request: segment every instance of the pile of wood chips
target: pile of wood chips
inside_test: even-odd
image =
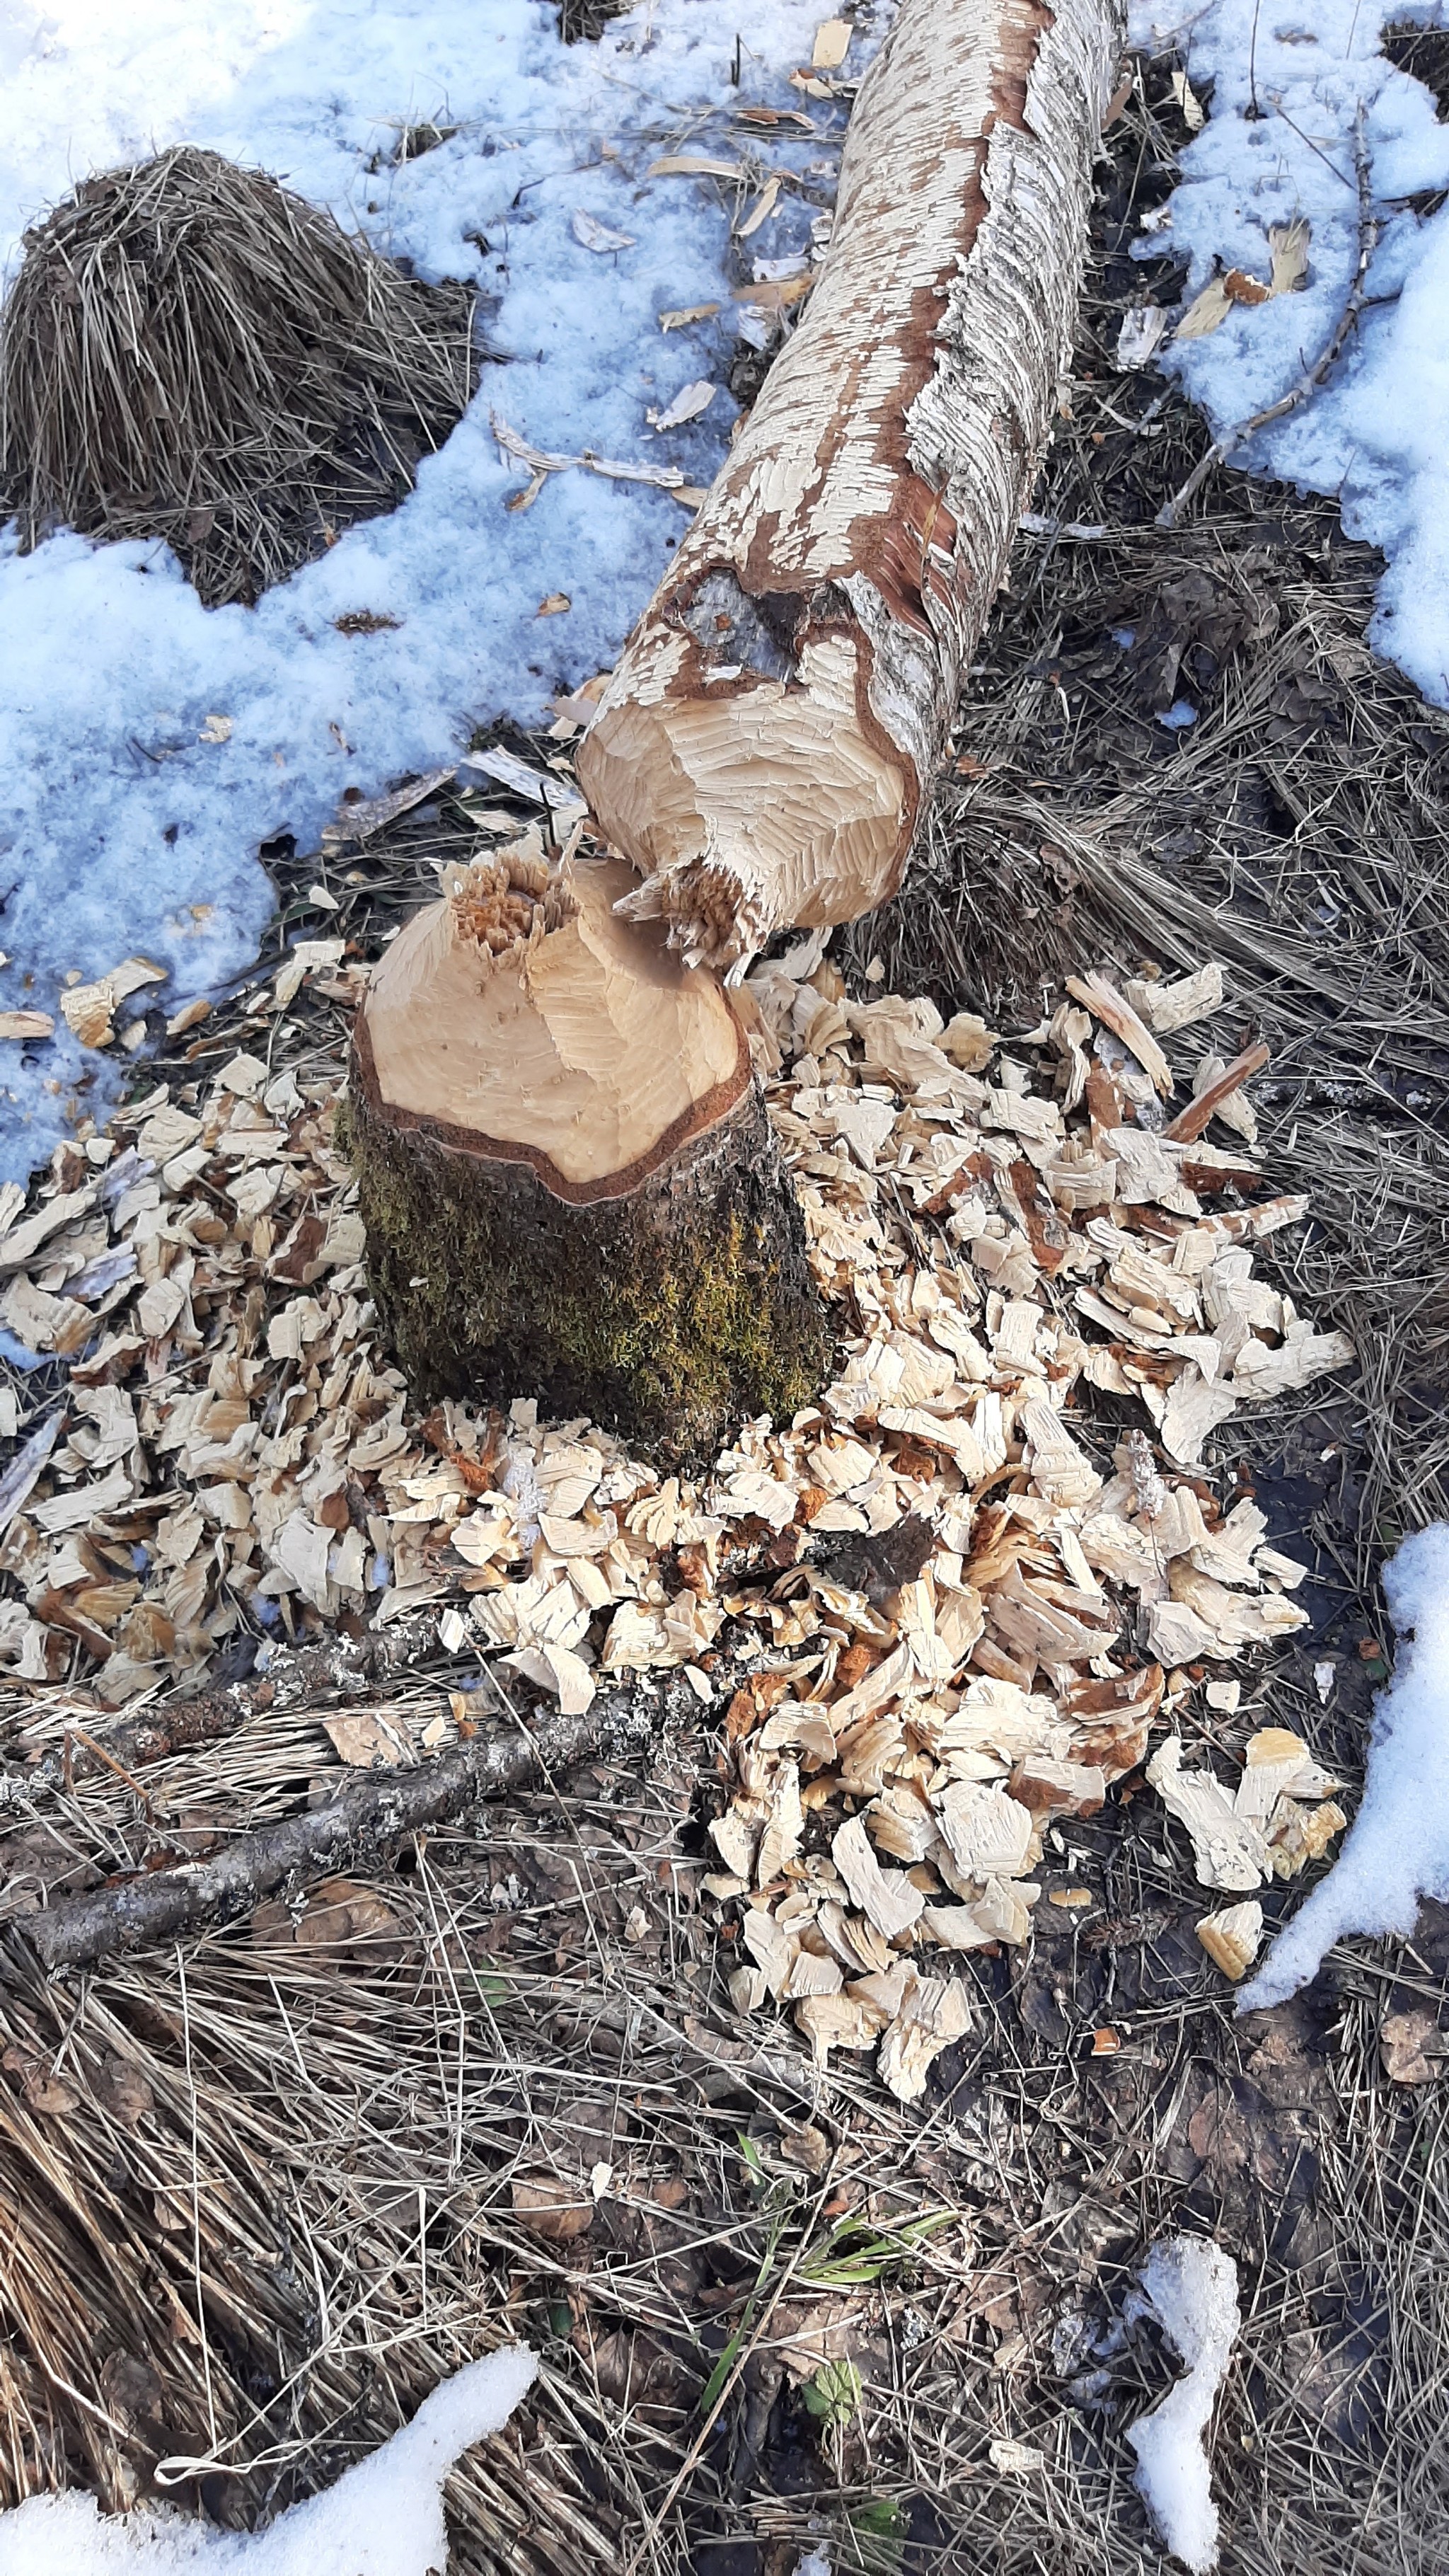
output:
[[[890,995],[858,1005],[815,939],[753,973],[740,997],[823,1287],[846,1331],[837,1379],[788,1429],[754,1421],[699,1481],[663,1476],[587,1421],[545,1426],[522,1396],[504,1419],[448,1403],[421,1419],[376,1338],[349,1173],[332,1139],[340,1065],[301,1080],[242,1050],[205,1081],[162,1089],[58,1155],[28,1214],[20,1191],[0,1194],[0,1323],[31,1351],[70,1357],[69,1389],[0,1478],[0,1663],[42,1703],[30,1732],[46,1739],[192,1677],[238,1628],[295,1636],[393,1622],[427,1604],[445,1652],[484,1655],[580,1710],[604,1676],[681,1666],[706,1708],[743,1671],[725,1714],[738,1787],[711,1830],[720,1867],[704,1884],[739,1925],[738,2007],[788,2004],[817,2055],[878,2045],[881,2076],[905,2100],[968,2018],[967,1987],[922,1959],[1027,1938],[1044,1835],[1145,1762],[1151,1726],[1204,1685],[1211,1707],[1234,1709],[1240,1685],[1221,1669],[1304,1622],[1291,1596],[1304,1570],[1264,1543],[1265,1518],[1245,1494],[1224,1514],[1202,1445],[1237,1406],[1301,1387],[1354,1356],[1252,1272],[1255,1243],[1304,1216],[1304,1198],[1262,1197],[1242,1080],[1262,1056],[1202,1060],[1191,1104],[1169,1117],[1173,1075],[1159,1041],[1220,1007],[1217,967],[1168,985],[1077,978],[1051,1020],[1006,1046],[977,1018]],[[1300,1739],[1272,1729],[1255,1739],[1235,1793],[1164,1742],[1147,1774],[1192,1833],[1201,1883],[1239,1897],[1321,1852],[1344,1819]],[[460,1694],[417,1729],[360,1714],[326,1722],[341,1760],[398,1762],[458,1739]],[[1239,1975],[1262,1933],[1258,1906],[1241,1901],[1203,1922],[1204,1947]],[[355,1004],[365,973],[317,941],[278,978]],[[1104,1432],[1082,1399],[1093,1388],[1138,1401],[1142,1428]],[[1204,1141],[1214,1116],[1238,1142]]]

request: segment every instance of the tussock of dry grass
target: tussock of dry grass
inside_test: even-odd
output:
[[[394,506],[412,485],[419,455],[440,445],[466,406],[472,382],[471,295],[463,286],[433,288],[411,279],[273,179],[196,148],[177,147],[148,162],[91,177],[25,238],[24,255],[0,320],[0,507],[16,513],[27,549],[62,524],[102,539],[163,537],[176,551],[206,605],[247,601],[325,549],[343,525]]]

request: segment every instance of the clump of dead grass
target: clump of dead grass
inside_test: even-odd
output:
[[[412,486],[419,455],[440,446],[468,404],[474,370],[469,290],[415,281],[269,176],[184,145],[143,163],[93,176],[31,232],[0,322],[0,509],[16,513],[25,550],[62,525],[102,539],[163,537],[174,549],[206,606],[247,601],[329,547],[342,525],[394,507]]]

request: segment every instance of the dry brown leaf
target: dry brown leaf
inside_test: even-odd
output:
[[[1449,2041],[1433,2015],[1423,2009],[1387,2015],[1380,2027],[1380,2052],[1385,2073],[1391,2082],[1403,2086],[1419,2086],[1439,2079],[1449,2064]]]
[[[593,2223],[595,2205],[586,2186],[551,2173],[541,2172],[515,2177],[511,2186],[512,2207],[520,2224],[532,2234],[549,2242],[567,2243],[586,2232]]]
[[[410,1730],[402,1716],[384,1717],[380,1712],[361,1710],[321,1719],[322,1725],[342,1764],[367,1769],[377,1765],[388,1769],[416,1761]]]

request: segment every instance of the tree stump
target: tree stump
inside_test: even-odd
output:
[[[620,860],[566,862],[558,871],[518,852],[475,866],[449,896],[413,917],[380,962],[358,1017],[346,1121],[377,1299],[404,1373],[419,1396],[536,1397],[544,1413],[587,1416],[678,1462],[706,1455],[743,1415],[788,1416],[819,1390],[832,1341],[808,1265],[801,1214],[771,1134],[744,1032],[717,978],[670,953],[660,930],[628,924],[612,908],[634,880]]]

